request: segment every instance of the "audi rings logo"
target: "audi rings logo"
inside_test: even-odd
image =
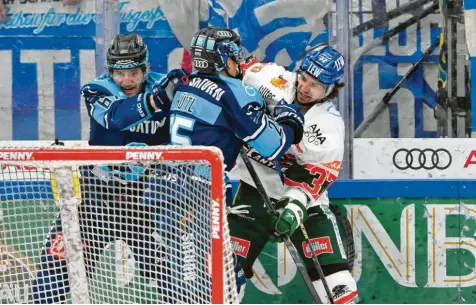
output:
[[[193,59],[193,66],[197,68],[207,68],[208,66],[208,62],[206,60],[202,59]]]
[[[220,37],[230,37],[230,38],[232,37],[232,33],[230,31],[226,31],[220,30],[221,31],[217,31],[216,35]]]
[[[397,150],[393,155],[393,163],[395,167],[401,170],[410,169],[416,170],[423,169],[429,170],[433,169],[444,170],[450,166],[452,162],[452,157],[449,151],[441,148],[436,150],[427,148],[428,149],[416,149],[418,148],[408,149],[403,148]]]

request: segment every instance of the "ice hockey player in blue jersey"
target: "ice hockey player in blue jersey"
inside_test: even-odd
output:
[[[178,84],[171,108],[170,143],[178,145],[193,145],[216,146],[223,152],[227,172],[231,170],[242,146],[246,143],[270,160],[278,160],[293,143],[299,143],[303,135],[303,115],[298,106],[281,103],[275,108],[272,116],[266,114],[263,100],[259,92],[241,81],[240,63],[244,60],[244,50],[241,45],[239,36],[231,30],[224,28],[206,27],[194,35],[191,44],[191,51],[195,72],[190,75],[187,81]]]
[[[302,140],[304,117],[298,106],[285,103],[278,103],[272,115],[266,114],[263,100],[260,93],[252,87],[241,81],[240,65],[245,58],[238,34],[229,29],[225,28],[206,27],[195,34],[192,39],[190,51],[195,72],[191,74],[187,80],[177,85],[176,92],[171,108],[170,143],[178,145],[193,145],[214,146],[220,148],[223,153],[227,172],[231,170],[243,145],[248,144],[262,155],[270,160],[278,160],[290,147],[294,143],[298,143]],[[241,267],[235,259],[235,268],[237,285],[239,293],[244,291],[245,278]],[[227,206],[231,205],[231,188],[227,186]]]
[[[108,71],[89,83],[83,86],[81,93],[84,98],[88,113],[91,119],[89,145],[100,145],[121,146],[133,142],[144,143],[148,145],[158,145],[168,141],[168,111],[170,107],[170,100],[173,95],[173,82],[177,82],[184,73],[181,69],[173,70],[167,75],[149,71],[148,51],[142,37],[136,34],[116,36],[107,52],[107,67]]]
[[[176,298],[167,298],[166,291],[171,297],[169,270],[164,247],[156,230],[158,226],[156,216],[160,214],[158,205],[154,198],[159,192],[152,194],[148,189],[161,187],[156,177],[165,174],[166,168],[157,167],[151,168],[131,167],[127,165],[107,166],[80,166],[81,204],[78,209],[87,277],[91,278],[100,255],[108,244],[120,239],[132,250],[135,261],[138,263],[141,276],[160,283],[156,293],[163,296],[162,301],[168,303],[181,300]],[[168,113],[176,84],[185,73],[181,70],[174,70],[166,75],[149,71],[147,48],[140,35],[117,35],[113,41],[107,53],[107,72],[85,86],[81,89],[91,120],[90,145],[113,146],[136,145],[158,145],[168,142]],[[58,217],[45,239],[40,263],[37,267],[37,277],[33,285],[33,297],[35,303],[64,303],[70,290],[64,245],[63,225]]]

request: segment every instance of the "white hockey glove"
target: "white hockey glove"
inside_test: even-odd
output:
[[[306,207],[298,200],[286,197],[284,197],[277,202],[276,207],[279,216],[276,217],[276,222],[274,226],[275,231],[273,235],[272,234],[269,241],[276,242],[282,242],[282,235],[287,233],[290,237],[300,225],[308,219],[308,213]]]
[[[275,208],[278,213],[275,217],[275,222],[274,226],[275,230],[274,234],[270,236],[269,240],[272,242],[282,242],[282,234],[287,234],[291,236],[299,226],[307,220],[308,216],[307,208],[309,201],[307,196],[302,191],[292,188],[285,193],[285,194],[276,204]]]

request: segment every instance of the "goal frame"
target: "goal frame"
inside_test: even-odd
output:
[[[131,161],[142,161],[147,162],[159,160],[164,161],[198,161],[207,162],[210,166],[211,197],[210,212],[210,224],[211,250],[209,264],[209,274],[211,278],[211,303],[216,304],[223,304],[225,300],[225,260],[224,256],[225,244],[223,225],[225,215],[223,206],[225,202],[224,171],[224,164],[221,151],[213,147],[202,147],[198,146],[190,147],[164,146],[150,147],[91,147],[87,146],[70,148],[54,146],[54,147],[28,147],[8,148],[0,147],[0,163],[7,164],[29,165],[41,167],[45,167],[44,162],[57,162],[58,165],[47,167],[60,168],[71,166],[66,164],[62,166],[61,162],[75,162],[75,164],[88,164],[102,161],[106,162],[117,163]],[[78,200],[74,195],[73,175],[71,177],[71,182],[61,188],[60,179],[56,179],[59,190],[60,211],[62,209],[64,201]],[[78,251],[77,247],[71,248],[65,243],[65,253],[68,257],[68,251]],[[64,191],[65,187],[72,190],[67,195]],[[83,246],[79,244],[79,252]]]

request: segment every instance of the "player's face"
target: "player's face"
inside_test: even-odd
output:
[[[141,89],[142,84],[144,80],[144,74],[141,68],[136,68],[134,69],[125,69],[113,70],[112,77],[116,84],[121,88],[123,92],[127,97],[131,97],[139,94]]]
[[[328,85],[323,84],[306,72],[300,72],[298,78],[297,90],[296,94],[297,98],[300,103],[305,104],[317,101],[323,99],[325,96]]]
[[[238,73],[238,65],[234,59],[228,58],[227,61],[227,67],[226,67],[229,74],[233,77],[237,77]]]

